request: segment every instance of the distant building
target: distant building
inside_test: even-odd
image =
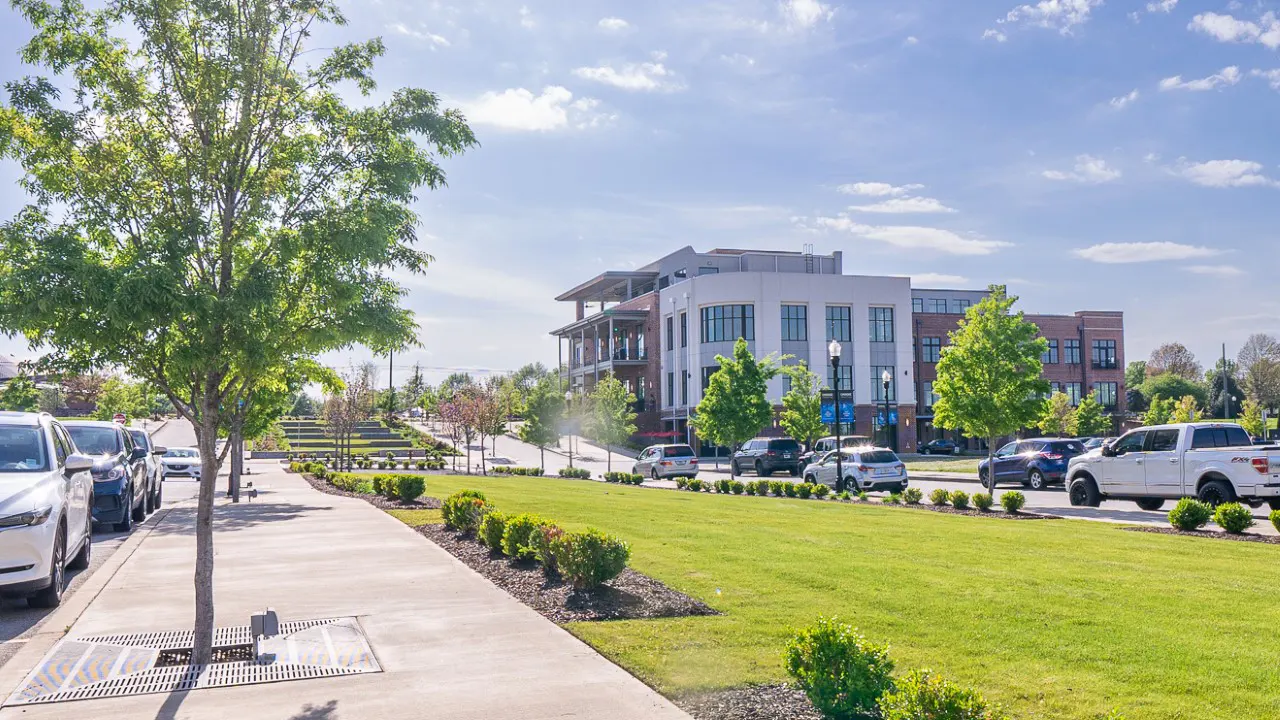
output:
[[[14,357],[6,355],[0,355],[0,384],[7,382],[20,374],[18,361]]]
[[[694,439],[687,424],[717,367],[716,354],[730,355],[736,338],[743,337],[757,358],[772,353],[789,356],[788,364],[802,361],[855,404],[854,426],[842,431],[884,439],[905,452],[942,433],[932,426],[933,389],[938,351],[966,308],[981,299],[985,291],[911,289],[910,278],[844,274],[842,252],[820,255],[799,252],[716,249],[702,254],[687,246],[633,271],[607,271],[561,294],[556,300],[575,303],[575,321],[555,330],[563,381],[576,392],[588,392],[602,376],[613,372],[636,396],[638,434],[649,438]],[[1122,314],[1085,312],[1070,316],[1028,316],[1056,343],[1046,360],[1046,376],[1070,394],[1096,389],[1120,412],[1124,407]],[[790,379],[779,377],[768,383],[768,400],[778,405]],[[835,338],[843,348],[837,377],[828,360],[828,344]],[[882,416],[898,421],[885,432],[877,425]],[[887,392],[881,379],[886,372],[891,378]],[[1100,364],[1080,367],[1095,358]],[[778,435],[777,427],[763,430]]]

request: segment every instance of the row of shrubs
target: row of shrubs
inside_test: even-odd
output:
[[[544,473],[544,469],[540,467],[524,467],[501,465],[496,465],[491,468],[495,474],[507,474],[517,476],[542,476]]]
[[[418,475],[388,474],[365,475],[337,472],[328,474],[324,477],[331,485],[348,492],[377,495],[392,500],[399,500],[406,503],[411,502],[422,496],[426,488],[425,478]]]
[[[643,475],[619,471],[605,472],[603,476],[605,482],[635,485],[641,485],[645,479]]]
[[[811,497],[824,498],[829,494],[831,489],[827,485],[820,484],[762,480],[746,482],[728,479],[709,480],[676,478],[677,489],[695,492],[713,492],[723,494],[766,496],[772,494],[779,497],[796,497],[807,499]]]
[[[580,479],[591,479],[591,474],[589,470],[581,468],[561,468],[558,472],[559,476],[563,478]]]
[[[983,512],[990,511],[995,503],[990,493],[975,493],[971,496],[966,492],[958,490],[948,492],[946,489],[938,488],[931,492],[929,498],[931,503],[936,506],[944,506],[951,505],[958,509],[967,509],[972,501],[973,507]],[[1005,491],[1000,497],[999,502],[1007,513],[1017,513],[1026,503],[1026,496],[1021,491]]]
[[[1192,531],[1200,529],[1211,520],[1229,534],[1238,534],[1255,525],[1251,510],[1242,504],[1234,502],[1222,503],[1215,508],[1194,498],[1182,498],[1168,514],[1168,520],[1174,528],[1184,531]],[[1273,525],[1280,531],[1280,511],[1272,511],[1269,517]]]
[[[442,517],[447,527],[462,533],[475,533],[478,540],[492,550],[520,560],[537,560],[547,573],[558,573],[578,589],[593,589],[614,578],[624,570],[630,557],[630,546],[620,539],[591,528],[581,532],[567,532],[552,522],[532,514],[507,515],[490,504],[482,491],[462,490],[445,499],[442,505]]]
[[[318,453],[304,453],[296,454],[291,453],[286,456],[287,461],[300,460],[298,461],[316,460],[331,464],[338,462],[344,458],[353,462],[370,462],[374,461],[374,455],[370,453],[342,455],[335,456],[331,453],[326,453],[322,455]],[[439,452],[428,450],[423,453],[423,459],[427,461],[439,460],[443,457]],[[393,462],[397,459],[395,451],[387,450],[383,456],[389,462]],[[409,460],[413,460],[411,453]]]
[[[445,464],[444,460],[433,460],[429,461],[402,461],[399,466],[406,470],[413,468],[420,470],[439,470],[444,468]],[[352,461],[353,468],[362,469],[396,469],[397,463],[393,462],[381,461],[376,462],[360,460]],[[290,463],[289,468],[290,472],[301,472],[300,468],[311,468],[316,467],[338,469],[339,463],[328,464],[321,462],[295,462]],[[306,472],[313,472],[311,469]]]

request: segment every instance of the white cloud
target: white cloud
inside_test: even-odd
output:
[[[835,13],[830,7],[815,0],[782,0],[779,8],[785,23],[789,28],[798,29],[808,29],[823,21],[829,21]]]
[[[1222,86],[1231,86],[1237,84],[1241,78],[1241,74],[1237,66],[1230,66],[1217,73],[1204,78],[1184,81],[1181,74],[1161,80],[1158,86],[1161,91],[1179,90],[1198,91],[1207,91]]]
[[[997,20],[999,24],[1018,24],[1053,29],[1064,35],[1069,35],[1074,27],[1087,21],[1093,9],[1103,4],[1103,0],[1041,0],[1037,3],[1020,5],[1009,11],[1004,18]],[[990,33],[999,41],[1004,42],[1003,34],[993,30],[988,30],[984,38]]]
[[[1042,174],[1046,179],[1093,184],[1099,184],[1109,182],[1119,178],[1123,174],[1118,170],[1110,167],[1103,159],[1084,154],[1076,157],[1076,162],[1072,171],[1045,170]]]
[[[1256,162],[1236,159],[1226,160],[1213,160],[1200,163],[1187,163],[1184,157],[1173,172],[1197,185],[1217,188],[1268,185],[1274,186],[1278,183],[1262,174],[1263,166]]]
[[[982,35],[982,39],[993,39],[999,43],[1007,42],[1007,35],[1000,31],[993,29],[986,29]]]
[[[1246,273],[1239,268],[1231,265],[1193,265],[1182,268],[1188,272],[1204,275],[1209,275],[1226,278],[1242,276]]]
[[[940,287],[965,285],[969,283],[969,279],[963,276],[951,274],[937,273],[910,274],[913,286],[928,287],[932,287],[936,288]]]
[[[600,125],[614,117],[594,112],[600,101],[590,98],[581,98],[574,100],[571,92],[562,86],[547,86],[538,96],[523,88],[508,89],[501,92],[489,91],[474,100],[458,103],[470,123],[490,126],[506,130],[543,132],[563,129],[571,127],[580,129]]]
[[[840,193],[870,197],[900,197],[906,195],[910,192],[925,187],[918,184],[910,184],[902,186],[894,186],[888,183],[876,182],[861,182],[841,185],[837,188]]]
[[[1158,162],[1161,158],[1160,153],[1150,152],[1143,156],[1144,162],[1151,163]]]
[[[967,256],[989,255],[1004,247],[1009,247],[1010,243],[961,236],[950,231],[938,228],[913,226],[875,226],[860,224],[843,214],[836,217],[817,217],[815,223],[821,228],[846,232],[901,249],[914,250],[931,250],[948,254]]]
[[[1209,248],[1182,244],[1166,241],[1155,242],[1105,243],[1074,250],[1073,254],[1083,259],[1106,264],[1123,264],[1160,261],[1180,260],[1216,256],[1220,251]]]
[[[601,19],[598,23],[598,27],[607,31],[616,32],[626,30],[632,26],[624,19],[615,17],[607,17]]]
[[[721,60],[729,64],[741,67],[751,67],[755,65],[756,61],[753,57],[739,53],[723,54],[720,57]]]
[[[1255,69],[1250,72],[1251,76],[1263,78],[1268,81],[1272,89],[1280,90],[1280,69],[1263,70]]]
[[[904,40],[904,44],[910,46],[918,44],[919,42],[918,38],[914,36],[909,36]]]
[[[658,61],[648,63],[629,63],[616,68],[608,64],[595,67],[582,67],[572,70],[573,74],[581,78],[614,86],[625,90],[640,91],[651,91],[660,90],[671,91],[683,89],[683,84],[675,78],[674,74]]]
[[[1178,3],[1178,0],[1157,0],[1147,3],[1146,8],[1149,13],[1171,13]]]
[[[1139,96],[1139,91],[1135,89],[1128,94],[1112,98],[1109,102],[1110,106],[1117,110],[1123,109],[1137,100]]]
[[[1206,34],[1221,42],[1240,43],[1258,43],[1272,49],[1280,48],[1280,21],[1274,12],[1268,12],[1261,16],[1258,22],[1237,19],[1233,16],[1209,12],[1195,15],[1188,25],[1188,29]]]
[[[520,21],[519,21],[521,26],[527,29],[533,29],[537,25],[536,21],[528,7],[522,5],[519,10]]]
[[[403,23],[398,22],[388,26],[388,29],[395,33],[418,39],[426,40],[430,42],[434,51],[436,46],[443,47],[448,47],[452,44],[444,37],[424,30],[418,30],[407,26]]]
[[[873,213],[900,214],[951,213],[958,212],[952,208],[946,206],[934,198],[922,197],[895,197],[874,204],[850,207],[850,211]]]

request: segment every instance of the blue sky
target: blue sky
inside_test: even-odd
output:
[[[1191,0],[1046,0],[1026,6],[1007,0],[885,0],[851,3],[786,0],[587,2],[387,0],[345,5],[350,25],[318,34],[316,47],[380,35],[389,49],[377,72],[381,93],[409,84],[435,91],[468,114],[482,146],[445,164],[450,187],[421,197],[422,245],[438,259],[428,275],[410,280],[408,304],[418,312],[423,346],[403,358],[435,368],[512,368],[531,360],[555,363],[555,342],[546,332],[572,318],[572,305],[555,303],[552,296],[601,271],[634,267],[682,246],[844,250],[846,273],[914,275],[920,285],[971,287],[1006,281],[1028,312],[1068,313],[1078,309],[1124,310],[1129,359],[1141,359],[1159,342],[1182,340],[1209,366],[1225,341],[1231,354],[1251,331],[1280,332],[1280,300],[1273,295],[1280,193],[1280,3],[1198,2]],[[0,11],[0,77],[26,73],[15,58],[27,29],[7,8]],[[12,164],[0,166],[0,215],[9,216],[24,202]],[[359,350],[328,357],[335,365],[365,358]],[[0,342],[0,351],[26,354],[20,344]]]

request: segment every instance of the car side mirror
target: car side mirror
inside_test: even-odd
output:
[[[1103,444],[1100,449],[1100,452],[1103,457],[1116,457],[1117,455],[1116,451],[1109,445]]]
[[[69,474],[87,471],[91,470],[94,464],[94,460],[87,456],[79,454],[71,454],[66,459],[64,465],[65,472]]]
[[[166,447],[156,446],[152,451],[152,455],[161,456],[168,452]]]
[[[148,456],[148,452],[145,448],[137,447],[131,452],[130,457],[131,461],[136,461],[144,459]]]

